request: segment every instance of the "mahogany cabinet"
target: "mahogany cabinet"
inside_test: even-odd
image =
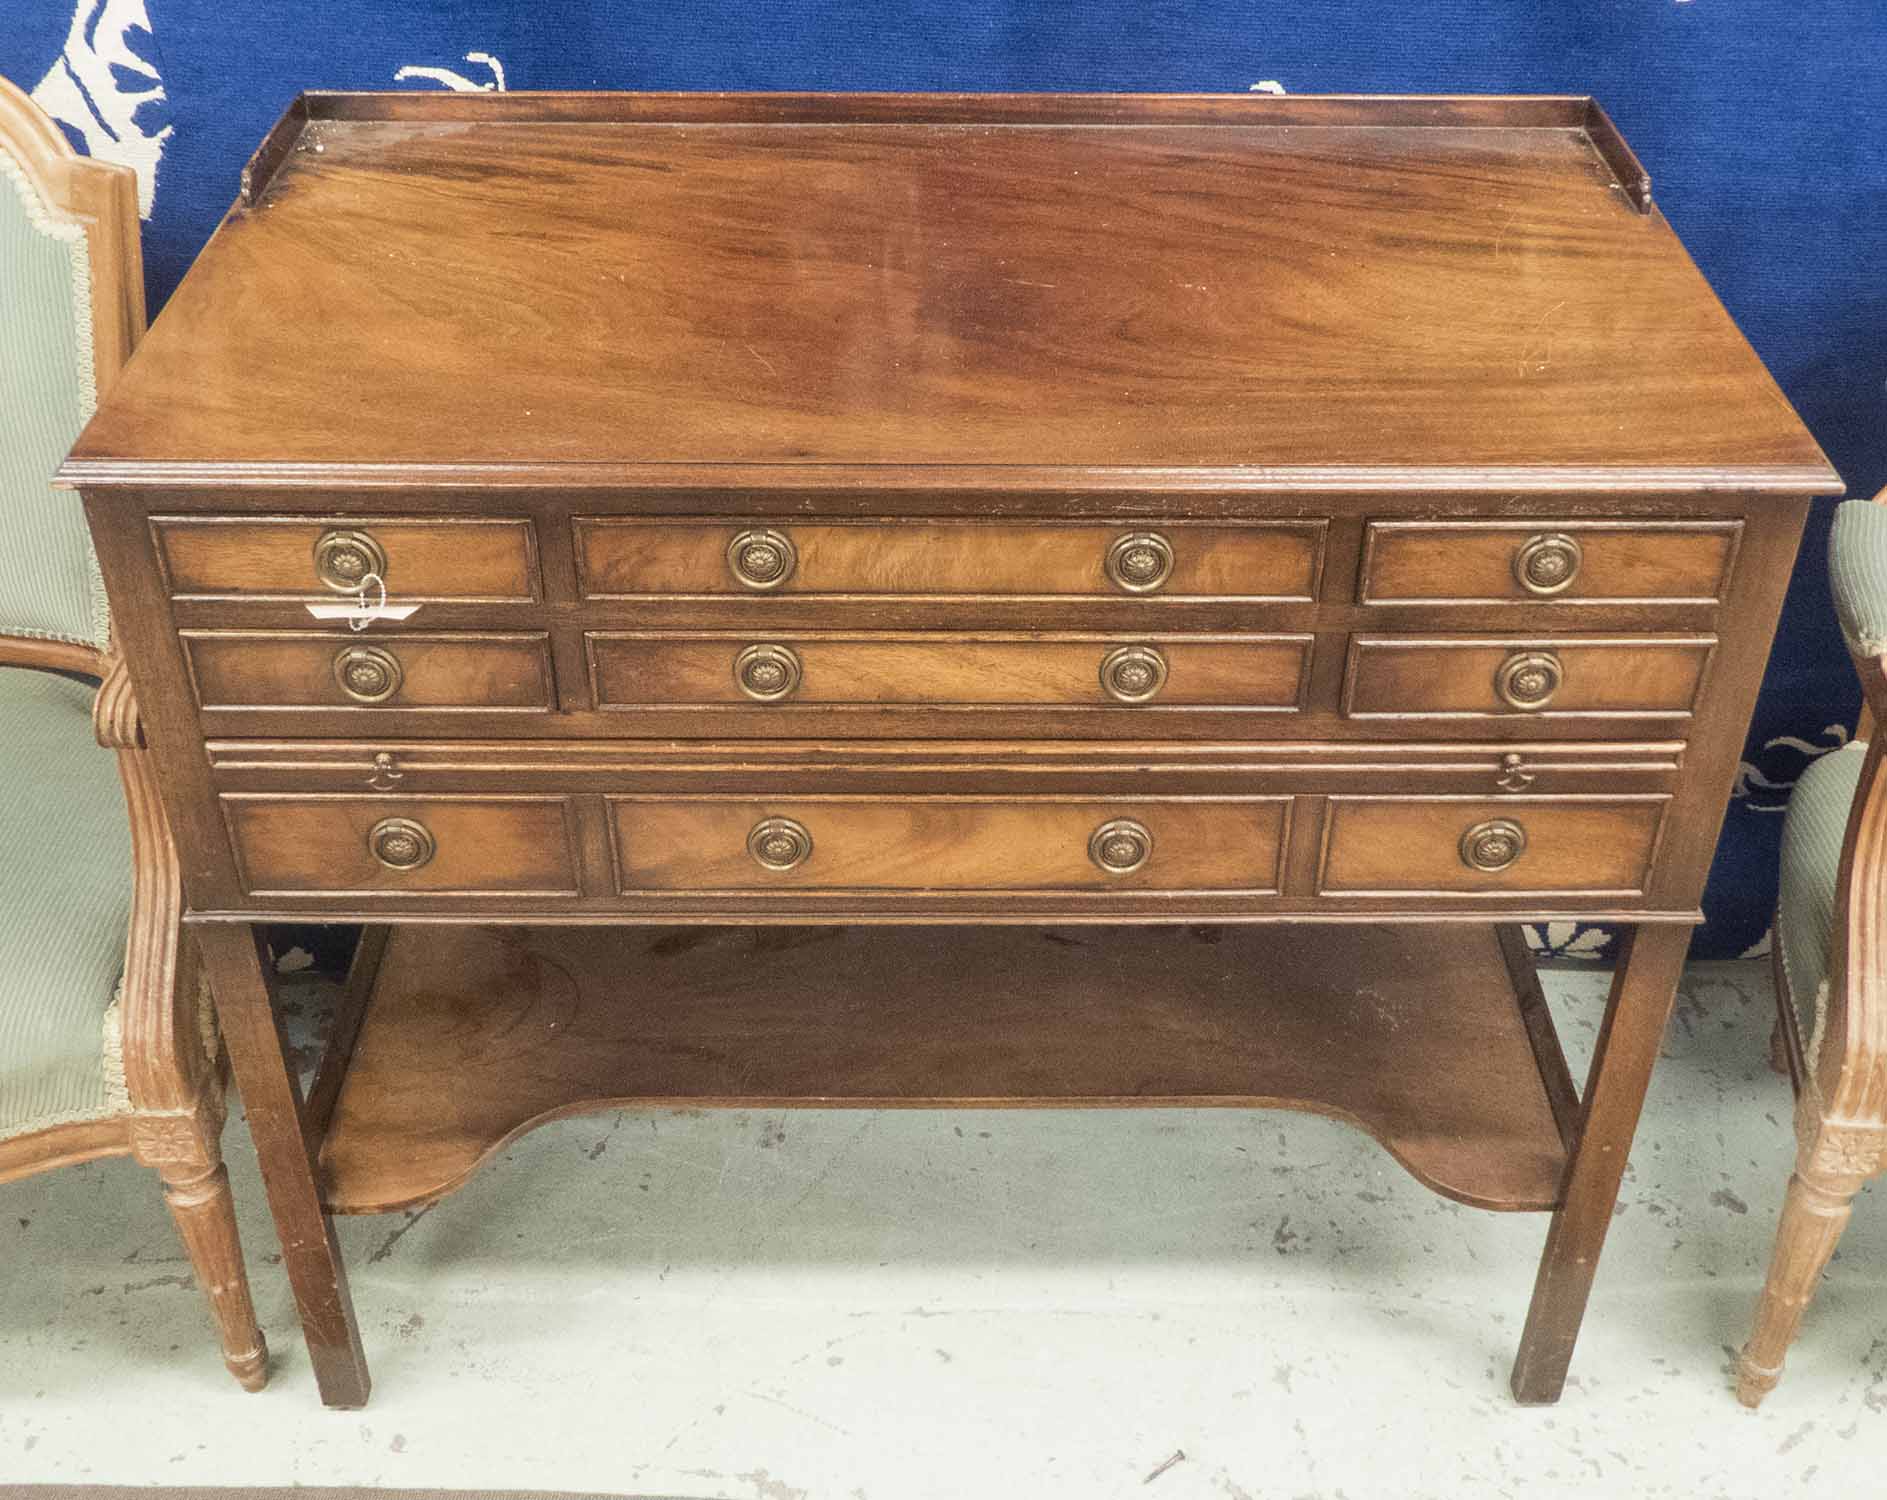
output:
[[[83,491],[208,967],[325,1399],[364,1401],[366,1369],[327,1215],[431,1201],[530,1123],[582,1107],[671,1104],[1240,1104],[1325,1110],[1358,1124],[1435,1189],[1486,1208],[1548,1211],[1552,1224],[1512,1386],[1525,1402],[1559,1395],[1810,498],[1840,483],[1681,248],[1626,143],[1584,97],[306,95],[262,143],[230,212],[69,458],[62,479]],[[283,1055],[254,924],[286,919],[369,923],[331,1056],[306,1100]],[[1599,918],[1630,924],[1591,1076],[1569,1079],[1518,923]]]

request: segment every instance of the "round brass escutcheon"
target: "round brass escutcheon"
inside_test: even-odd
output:
[[[382,703],[397,693],[403,683],[403,670],[399,661],[391,652],[375,646],[350,646],[337,653],[333,665],[334,678],[343,694],[355,702],[368,705]]]
[[[762,868],[776,872],[788,871],[805,862],[812,852],[812,839],[808,830],[801,824],[789,818],[774,817],[764,819],[754,825],[747,839],[748,852]]]
[[[1156,532],[1130,532],[1117,537],[1109,547],[1104,562],[1106,574],[1115,585],[1129,593],[1149,593],[1157,590],[1166,583],[1174,564],[1174,550],[1166,537]]]
[[[378,821],[369,832],[367,839],[368,848],[376,860],[390,869],[402,871],[418,869],[429,862],[436,851],[436,843],[430,831],[416,820],[400,817],[391,817]]]
[[[794,544],[785,534],[769,529],[755,529],[738,533],[729,543],[727,551],[728,565],[735,578],[747,588],[762,591],[778,588],[790,578],[796,568],[797,554]]]
[[[1527,837],[1522,825],[1508,819],[1493,819],[1476,824],[1466,830],[1459,843],[1459,854],[1464,865],[1471,869],[1486,872],[1498,872],[1512,866],[1526,850]]]
[[[1143,866],[1152,852],[1152,835],[1144,825],[1134,819],[1115,819],[1102,824],[1091,834],[1088,850],[1091,861],[1104,872],[1113,875],[1129,874]]]
[[[1562,684],[1564,673],[1560,660],[1551,651],[1516,652],[1508,657],[1497,671],[1495,685],[1500,698],[1512,708],[1523,711],[1537,711],[1547,706]]]
[[[323,532],[315,543],[313,556],[316,575],[326,587],[341,593],[358,593],[368,576],[377,576],[384,582],[389,564],[382,545],[366,531],[332,529]]]
[[[757,644],[746,648],[737,655],[734,665],[734,676],[738,687],[747,697],[759,702],[772,702],[788,697],[797,689],[801,680],[801,663],[795,651],[785,645]]]
[[[1150,701],[1162,690],[1168,674],[1167,664],[1161,652],[1150,646],[1124,646],[1109,652],[1103,659],[1100,669],[1101,686],[1110,696],[1122,703],[1135,704]]]
[[[1531,536],[1515,553],[1513,568],[1515,579],[1524,590],[1537,596],[1551,596],[1566,590],[1577,578],[1582,562],[1582,549],[1575,537],[1562,533],[1544,533]]]

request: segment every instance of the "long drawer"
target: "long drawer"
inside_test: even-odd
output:
[[[1285,601],[1313,599],[1318,592],[1325,526],[1322,520],[1222,523],[1175,521],[1111,524],[1003,520],[881,519],[846,522],[695,518],[659,519],[590,516],[573,522],[580,594],[597,600],[726,595],[972,597],[1143,597]]]
[[[591,632],[586,639],[595,705],[605,710],[687,705],[763,706],[772,704],[1053,706],[1211,706],[1287,710],[1301,708],[1311,654],[1311,635],[1194,637],[1041,635],[1031,636],[801,632],[768,635],[661,632]]]
[[[1290,798],[1068,800],[1060,798],[737,798],[610,798],[610,828],[620,891],[642,891],[942,890],[994,892],[1114,889],[1276,891]]]

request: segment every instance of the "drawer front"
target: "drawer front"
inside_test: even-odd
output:
[[[775,800],[611,798],[609,808],[619,890],[623,893],[742,891],[1011,891],[1214,890],[1268,893],[1277,890],[1290,798],[1157,799],[785,798]]]
[[[255,598],[342,599],[366,572],[379,572],[392,601],[528,602],[540,597],[533,529],[524,519],[449,519],[277,518],[158,516],[151,520],[168,592],[176,598]]]
[[[1564,521],[1546,519],[1519,524],[1504,522],[1372,522],[1367,526],[1358,597],[1365,603],[1716,603],[1722,596],[1741,532],[1740,521],[1673,523]]]
[[[226,792],[220,799],[244,888],[250,895],[496,895],[575,896],[578,891],[571,813],[566,797],[275,796]]]
[[[761,710],[771,704],[1194,707],[1211,705],[1290,711],[1301,707],[1312,637],[975,637],[806,633],[761,637],[745,634],[594,633],[587,638],[595,703],[605,709],[690,705],[735,705]]]
[[[1320,895],[1506,896],[1531,894],[1638,895],[1645,890],[1669,797],[1651,795],[1632,798],[1457,798],[1331,797],[1328,802],[1318,881]]]
[[[547,711],[552,707],[551,672],[547,637],[540,635],[359,636],[344,633],[185,632],[180,635],[197,701],[202,708],[341,708],[417,710],[477,709]]]
[[[1344,713],[1351,717],[1632,717],[1685,718],[1692,712],[1714,647],[1715,637],[1583,638],[1420,638],[1360,636],[1353,638],[1344,691]]]
[[[574,521],[581,592],[594,599],[747,594],[1011,597],[1057,596],[1310,600],[1317,590],[1325,525],[1322,521],[1228,524],[1174,522],[1075,524],[902,520],[818,524],[747,519],[677,521],[592,516]]]

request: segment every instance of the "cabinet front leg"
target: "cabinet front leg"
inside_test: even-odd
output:
[[[1522,1404],[1551,1404],[1561,1394],[1650,1077],[1657,1058],[1689,943],[1690,927],[1676,924],[1647,924],[1630,930],[1624,937],[1581,1104],[1578,1133],[1549,1231],[1511,1380],[1512,1395]]]
[[[273,998],[272,966],[259,932],[247,924],[201,924],[194,929],[238,1088],[260,1159],[262,1175],[322,1401],[330,1407],[358,1408],[367,1401],[371,1383],[333,1226],[321,1205],[311,1147],[304,1131],[302,1088],[289,1060]]]

